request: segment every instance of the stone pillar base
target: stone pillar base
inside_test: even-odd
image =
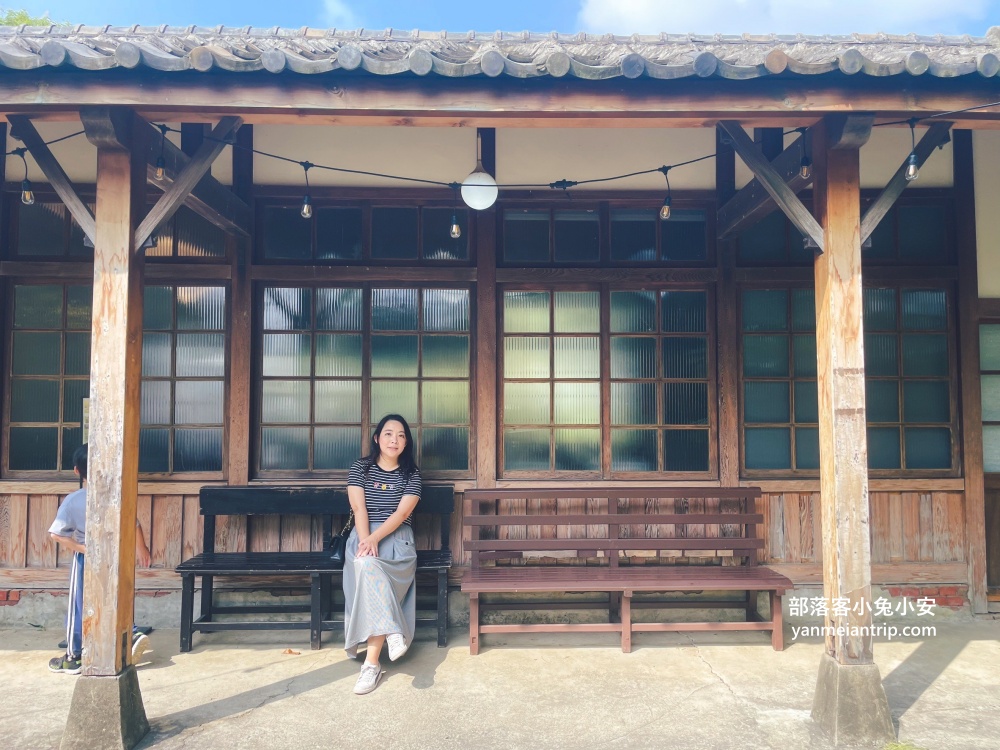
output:
[[[121,674],[114,676],[80,676],[75,686],[66,727],[59,750],[132,750],[149,731],[149,727],[134,666],[130,665]]]
[[[821,661],[812,712],[812,719],[828,733],[831,739],[838,745],[844,743],[854,745],[870,744],[879,746],[896,738],[886,697],[877,665],[872,664],[862,665],[844,665],[825,652]]]

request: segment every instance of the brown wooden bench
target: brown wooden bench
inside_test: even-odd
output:
[[[463,577],[462,591],[470,595],[470,652],[479,652],[481,634],[544,632],[619,632],[623,651],[629,653],[634,632],[770,630],[774,650],[783,649],[781,595],[793,586],[789,579],[757,563],[757,554],[764,544],[757,531],[764,518],[753,509],[759,488],[629,488],[612,489],[466,490],[465,525],[472,533],[464,548],[471,553],[471,567]],[[492,610],[573,610],[588,608],[607,609],[607,623],[481,624],[481,612]],[[633,620],[633,609],[718,608],[743,610],[745,617],[739,621],[678,622],[638,622]],[[601,593],[601,600],[513,601],[492,594]],[[655,598],[649,595],[670,592],[742,592],[740,598]],[[757,592],[769,593],[771,619],[763,619],[757,609]]]

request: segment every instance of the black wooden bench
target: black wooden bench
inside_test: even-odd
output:
[[[339,531],[350,510],[346,489],[330,487],[203,487],[200,493],[200,511],[204,518],[203,552],[182,562],[176,569],[182,579],[180,651],[191,651],[193,631],[309,629],[312,649],[320,649],[322,632],[342,628],[344,621],[332,619],[333,581],[340,582],[343,572],[332,563],[330,545],[333,534]],[[318,516],[322,519],[322,549],[318,551],[254,552],[215,552],[216,515],[274,516],[291,514]],[[450,547],[450,521],[454,506],[453,486],[425,486],[414,514],[415,527],[422,527],[421,518],[430,515],[431,523],[432,549],[418,549],[417,567],[418,585],[428,576],[434,579],[436,612],[434,617],[417,617],[417,625],[436,625],[438,646],[446,646],[448,613],[447,573],[453,563]],[[217,605],[214,598],[215,579],[225,577],[260,579],[309,579],[310,601],[308,605],[290,603],[267,605]],[[307,613],[310,620],[215,619],[221,615],[257,615]],[[196,577],[201,577],[201,613],[197,620],[193,615]],[[340,525],[334,527],[334,516]]]
[[[630,652],[633,632],[770,630],[773,649],[783,649],[781,595],[793,586],[789,579],[756,563],[763,541],[756,532],[764,517],[754,511],[754,501],[761,494],[758,488],[628,488],[611,489],[467,490],[465,525],[472,533],[464,548],[471,553],[471,567],[463,577],[462,590],[470,595],[470,652],[479,653],[480,634],[542,632],[620,632],[622,651]],[[588,608],[607,609],[608,623],[481,624],[481,612],[488,610],[573,610]],[[633,608],[675,608],[736,608],[746,613],[743,621],[678,622],[634,622]],[[496,597],[480,602],[481,594],[561,593],[602,595],[600,600],[512,601]],[[743,592],[739,598],[652,598],[667,592]],[[762,619],[757,608],[757,592],[767,592],[770,597],[770,619]]]

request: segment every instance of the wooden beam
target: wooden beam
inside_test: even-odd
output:
[[[804,236],[811,238],[822,252],[824,239],[820,225],[781,176],[777,173],[738,122],[730,120],[723,120],[720,125],[730,137],[735,151],[751,170],[764,188],[782,211]]]
[[[738,295],[734,275],[736,261],[734,243],[722,240],[717,245],[717,356],[719,377],[718,390],[718,404],[719,476],[724,487],[738,485],[740,475],[739,444],[740,446],[738,383],[739,356]],[[735,153],[726,135],[718,127],[715,132],[716,152],[716,191],[719,204],[731,201],[735,193]]]
[[[85,235],[93,242],[95,235],[95,219],[86,203],[81,199],[72,183],[28,117],[23,115],[12,115],[8,118],[12,128],[12,134],[20,139]]]
[[[733,237],[758,222],[778,207],[776,203],[760,179],[755,177],[718,210],[717,223],[717,234],[720,239]],[[774,159],[769,163],[774,171],[789,187],[795,195],[812,182],[812,177],[802,178],[800,171],[805,148],[804,138],[800,136]]]
[[[189,157],[193,156],[205,141],[206,132],[206,124],[202,123],[191,123],[185,122],[180,125],[181,135],[181,140],[180,147],[182,152]]]
[[[222,119],[183,169],[172,181],[170,185],[140,224],[136,232],[136,247],[140,247],[159,225],[169,219],[184,203],[187,197],[207,173],[216,157],[220,154],[229,139],[242,124],[242,118],[227,116]]]
[[[973,142],[971,130],[956,130],[954,134],[954,172],[957,252],[959,266],[958,305],[961,393],[961,409],[963,472],[965,479],[965,532],[967,547],[969,598],[974,613],[988,612],[987,591],[986,527],[979,336],[979,302]]]
[[[869,207],[862,218],[861,229],[861,241],[866,242],[902,193],[909,184],[905,177],[908,160],[905,159],[880,195]],[[934,149],[948,142],[951,122],[938,122],[933,123],[916,145],[914,152],[917,156],[918,163],[921,167]]]
[[[495,206],[475,215],[477,272],[476,279],[476,332],[475,351],[476,417],[475,452],[473,458],[478,488],[495,488],[498,475],[498,427],[497,420],[498,388],[497,367],[498,359],[497,348],[498,290],[497,281],[497,210]],[[482,128],[479,132],[482,164],[489,174],[496,175],[496,145],[495,130]]]

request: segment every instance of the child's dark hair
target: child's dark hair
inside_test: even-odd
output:
[[[406,444],[398,459],[400,469],[404,479],[409,479],[418,469],[413,456],[414,452],[411,430],[405,418],[397,414],[389,414],[382,417],[373,433],[372,439],[371,452],[362,459],[364,471],[366,475],[377,462],[380,456],[380,449],[376,438],[382,431],[386,423],[390,421],[396,421],[402,424],[406,440]]]
[[[84,444],[76,449],[72,456],[73,467],[79,472],[82,486],[82,481],[87,479],[88,451],[88,445]]]

